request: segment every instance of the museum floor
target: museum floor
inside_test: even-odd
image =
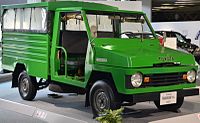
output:
[[[0,82],[0,123],[46,123],[44,122],[53,123],[83,123],[87,122],[91,123],[96,122],[92,117],[92,113],[90,107],[84,107],[84,100],[85,96],[78,95],[72,94],[60,94],[63,96],[60,98],[53,98],[47,94],[53,94],[47,89],[38,91],[37,95],[34,101],[28,102],[30,101],[25,101],[20,98],[17,88],[11,89],[11,84],[10,80],[5,82]],[[149,102],[139,103],[133,106],[129,106],[125,107],[125,111],[123,115],[123,123],[145,123],[149,122],[154,123],[189,123],[187,122],[194,123],[200,123],[200,96],[194,96],[185,98],[185,101],[182,107],[178,113],[174,112],[160,111],[154,106],[153,102]]]

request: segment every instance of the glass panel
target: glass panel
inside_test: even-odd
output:
[[[99,11],[93,12],[95,11],[89,11],[91,12],[87,12],[87,16],[89,25],[90,26],[91,34],[93,37],[104,38],[143,38],[154,39],[154,36],[152,32],[147,23],[147,22],[142,14],[137,14],[121,12],[113,13],[115,12],[107,12]]]
[[[91,32],[91,36],[94,37],[102,37],[100,38],[109,37],[113,37],[113,25],[111,21],[112,21],[109,17],[108,15],[96,15],[88,14],[87,17],[89,24]]]
[[[186,42],[186,41],[183,36],[182,36],[179,34],[175,33],[176,37],[178,40],[178,41],[183,42],[187,43]]]
[[[31,8],[26,8],[25,10],[24,8],[23,15],[23,29],[27,29],[26,30],[30,29],[30,20],[31,12]]]
[[[15,13],[14,9],[8,9],[10,10],[6,10],[5,14],[3,16],[3,29],[14,29],[14,23],[15,17]]]
[[[47,29],[47,21],[46,16],[47,18],[47,13],[46,9],[42,8],[33,8],[32,10],[31,25],[31,30],[42,31],[46,31]]]
[[[97,18],[98,27],[98,31],[105,31],[112,32],[113,30],[113,26],[111,20],[110,18],[109,20],[109,17],[105,15],[98,15]]]
[[[22,12],[23,14],[23,9],[16,9],[16,16],[15,29],[24,29],[22,28],[23,24],[23,16]]]
[[[124,34],[121,36],[123,36],[127,38],[138,38],[153,39],[154,37],[152,33],[143,16],[144,15],[134,15],[130,16],[127,16],[121,17],[121,34]]]
[[[85,31],[86,30],[84,21],[83,20],[82,15],[79,13],[65,13],[65,15],[66,16],[62,17],[63,21],[65,21],[66,25],[65,30],[78,31]]]
[[[97,15],[89,15],[88,13],[87,17],[89,24],[90,28],[93,26],[97,26]]]
[[[121,30],[124,32],[130,32],[137,33],[142,32],[142,27],[140,23],[124,22],[122,23],[121,24]]]

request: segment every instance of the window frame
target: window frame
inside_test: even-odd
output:
[[[110,13],[115,13],[117,15],[119,13],[126,15],[133,14],[138,14],[138,13],[125,12],[121,11],[123,12],[119,11],[104,11],[90,10],[86,10],[85,12],[85,16],[87,21],[86,25],[87,24],[89,28],[88,30],[90,31],[90,36],[91,34],[90,27],[87,17],[87,14],[94,14],[94,15],[96,14],[105,15],[103,14],[108,15]],[[150,23],[149,19],[147,18],[146,14],[139,13],[141,14],[138,15],[142,15],[143,16],[145,20],[147,25],[152,33],[153,37],[156,39],[157,39],[156,36],[156,34],[151,24]],[[117,26],[117,24],[114,24],[115,27],[113,28],[117,28],[112,30],[117,32],[116,33],[121,33],[117,31],[120,31],[118,30],[122,31],[121,30],[121,26]],[[91,37],[94,41],[95,37],[92,37],[92,35]]]
[[[74,26],[74,29],[67,29],[67,27],[68,23],[71,23],[67,21],[71,20],[70,19],[65,22],[64,23],[60,20],[61,21],[59,22],[63,24],[60,24],[60,28],[61,29],[62,28],[63,30],[63,27],[65,31],[69,30],[67,31],[86,31],[87,32],[86,24],[85,23],[84,18],[82,21],[84,25],[84,28],[82,28],[80,27],[81,23],[80,20],[76,19],[78,20],[75,20],[78,25],[79,23],[79,30],[77,28],[76,30]],[[69,14],[67,13],[76,13],[81,15],[83,19],[83,15],[81,11],[63,11],[65,12],[60,12],[60,17],[61,15],[61,14],[65,13]]]
[[[9,32],[21,32],[36,33],[48,33],[53,32],[49,30],[53,29],[51,27],[53,26],[49,26],[49,23],[52,23],[48,20],[50,19],[49,16],[50,12],[48,11],[47,7],[31,7],[30,10],[31,8],[30,13],[31,11],[30,16],[29,21],[30,19],[29,25],[29,29],[24,29],[22,25],[23,25],[23,22],[22,23],[21,21],[23,21],[23,20],[24,14],[24,9],[28,9],[28,7],[26,8],[14,8],[15,13],[14,22],[14,28],[12,29],[8,29],[4,28],[4,22],[3,24],[4,18],[4,16],[6,12],[7,11],[11,9],[3,9],[2,16],[1,15],[2,27],[2,31]],[[31,30],[31,26],[32,24],[31,19],[32,21],[31,17],[32,19],[32,11],[34,8],[38,8],[45,9],[46,18],[45,19],[45,30]],[[21,9],[21,14],[23,14],[21,17],[20,22],[20,28],[21,29],[16,29],[16,19],[17,9]],[[53,18],[51,18],[51,21],[53,21]],[[22,26],[22,30],[21,28]]]
[[[9,10],[10,9],[4,9],[1,16],[1,22],[2,26],[1,24],[2,28],[2,31],[5,31],[3,30],[8,31],[14,31],[14,29],[8,29],[4,29],[4,15],[7,13],[5,12]],[[14,27],[15,29],[15,17],[14,19]],[[10,10],[13,9],[14,11],[16,10],[12,8]],[[15,15],[16,17],[16,12]]]

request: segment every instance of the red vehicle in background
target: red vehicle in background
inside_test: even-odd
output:
[[[156,31],[156,34],[161,36],[164,37],[163,35],[165,34],[167,38],[168,37],[173,37],[177,38],[177,48],[181,50],[181,51],[185,51],[192,54],[195,58],[195,60],[199,65],[200,61],[200,50],[199,46],[195,45],[196,44],[191,43],[191,39],[187,38],[182,34],[178,32],[174,31]]]

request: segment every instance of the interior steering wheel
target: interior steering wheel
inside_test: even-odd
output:
[[[128,38],[130,38],[135,34],[132,32],[127,31],[127,32],[120,33],[120,35],[121,37],[124,33],[127,37],[128,35]]]

